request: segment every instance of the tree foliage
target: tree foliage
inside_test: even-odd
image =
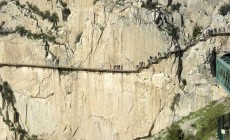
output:
[[[7,3],[6,1],[2,1],[1,3],[0,1],[0,8],[8,4]]]
[[[203,27],[199,26],[196,25],[193,29],[193,38],[195,38],[202,33],[202,31],[201,33],[202,28]]]
[[[171,125],[168,129],[168,134],[166,138],[166,140],[183,140],[184,138],[184,132],[183,131],[178,124],[175,124]]]
[[[173,4],[171,5],[171,9],[173,12],[178,11],[180,10],[181,4],[179,3],[175,3],[177,4]]]
[[[227,15],[230,11],[230,4],[226,4],[222,6],[221,6],[219,10],[219,14],[223,16]]]
[[[44,19],[46,19],[51,22],[56,23],[59,21],[59,18],[57,13],[55,12],[51,14],[50,12],[46,10],[45,12],[41,11],[40,10],[37,6],[33,5],[28,2],[27,3],[28,7],[36,14],[40,16]]]

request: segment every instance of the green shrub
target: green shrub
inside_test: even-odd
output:
[[[66,7],[67,5],[67,3],[62,1],[63,0],[60,0],[60,5],[61,3],[62,7]]]
[[[186,79],[183,79],[182,82],[185,87],[187,84],[187,83]]]
[[[190,133],[186,133],[184,140],[198,140],[194,135]]]
[[[15,128],[15,131],[20,134],[27,134],[27,132],[20,126],[22,125],[17,125],[19,126]]]
[[[8,4],[7,3],[6,1],[2,1],[1,3],[0,1],[0,8]]]
[[[25,8],[26,5],[23,4],[18,6],[22,7],[20,8]]]
[[[49,41],[50,42],[55,42],[55,36],[50,35],[45,33],[30,33],[32,32],[25,29],[25,28],[21,26],[17,26],[15,30],[15,31],[21,35],[21,36],[25,36],[26,34],[27,38],[36,40],[41,39],[43,40],[43,42]]]
[[[27,2],[28,7],[36,14],[40,16],[44,19],[46,19],[51,22],[56,23],[59,21],[59,18],[57,13],[56,12],[52,13],[52,16],[49,11],[46,10],[45,12],[38,10],[40,9],[36,6],[33,6],[33,5]]]
[[[213,135],[213,131],[215,135],[217,128],[217,119],[220,115],[224,113],[224,107],[221,103],[221,105],[215,106],[214,105],[210,106],[210,108],[206,110],[206,112],[201,115],[203,116],[199,118],[195,123],[197,129],[196,138],[198,139],[202,139],[206,140],[207,139],[211,136]],[[205,137],[204,135],[205,133]]]
[[[170,107],[171,110],[174,111],[175,111],[175,105],[177,105],[177,107],[180,100],[181,95],[179,93],[175,95],[173,99],[173,101]]]
[[[178,124],[174,124],[170,126],[167,130],[168,134],[166,138],[166,140],[183,140],[184,138],[184,132],[183,131]]]
[[[229,11],[230,13],[230,4],[226,4],[222,6],[221,6],[219,10],[219,14],[223,16],[227,15],[228,13]]]
[[[20,32],[25,31],[25,28],[21,26],[16,26],[16,31],[20,33]]]
[[[157,7],[157,5],[160,5],[156,2],[151,3],[153,2],[147,2],[146,5],[142,6],[145,8],[151,10],[152,9],[156,9]]]
[[[21,3],[17,0],[16,3],[17,6],[21,5],[19,4]]]
[[[76,38],[75,43],[78,43],[80,40],[83,32],[82,32],[78,34]]]
[[[4,81],[3,84],[3,90],[2,95],[3,99],[7,101],[9,103],[13,103],[14,98],[12,89],[10,87],[7,81]]]
[[[23,37],[27,35],[28,31],[26,31],[24,27],[20,26],[16,26],[16,27],[15,31],[20,34],[21,37]]]
[[[40,11],[38,7],[34,5],[33,7],[32,4],[30,8],[34,11],[34,12],[38,14]]]
[[[95,5],[97,1],[100,1],[98,0],[94,0],[93,3]]]
[[[62,17],[63,21],[67,21],[68,17],[71,13],[70,9],[66,8],[62,10]]]
[[[7,36],[7,35],[15,33],[15,31],[0,31],[0,35]]]
[[[50,13],[47,9],[44,14],[43,19],[49,19],[50,17]]]
[[[58,14],[55,12],[50,16],[49,20],[52,22],[58,22],[59,20]]]
[[[168,24],[167,25],[165,28],[169,36],[172,36],[172,38],[177,40],[179,37],[179,35],[178,34],[180,29],[176,26],[173,24],[170,23]]]
[[[202,28],[203,27],[199,26],[196,25],[193,29],[193,38],[197,38],[197,36],[199,36],[202,32],[201,33]]]
[[[26,140],[38,140],[38,136],[36,135],[32,135],[31,137],[27,137]]]
[[[193,124],[192,122],[191,127],[196,128],[197,126],[194,122]]]
[[[177,4],[172,4],[171,7],[171,9],[173,12],[181,10],[180,9],[181,4],[179,3],[175,3]]]

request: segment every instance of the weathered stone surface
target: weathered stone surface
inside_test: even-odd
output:
[[[182,55],[183,70],[181,76],[186,82],[186,86],[179,82],[177,73],[179,58],[173,55],[148,69],[138,73],[123,74],[88,72],[64,72],[53,69],[0,67],[0,75],[3,81],[7,81],[12,89],[16,100],[15,107],[20,115],[20,124],[30,135],[34,134],[43,139],[84,139],[88,140],[99,139],[112,139],[116,140],[133,139],[157,133],[179,119],[193,111],[200,109],[211,101],[226,96],[225,92],[210,75],[210,66],[204,62],[208,59],[208,53],[215,46],[219,49],[228,47],[229,37],[216,37],[197,44]],[[34,33],[44,33],[54,35],[60,44],[49,42],[49,51],[60,60],[60,65],[77,66],[93,68],[109,68],[116,64],[123,65],[123,69],[134,69],[140,61],[146,62],[150,55],[156,55],[172,45],[171,39],[166,31],[159,29],[154,22],[159,13],[156,9],[150,10],[143,8],[140,1],[127,0],[123,1],[112,1],[100,0],[95,3],[91,0],[67,0],[67,6],[71,11],[67,22],[59,21],[57,30],[51,29],[53,24],[46,20],[42,20],[40,16],[32,14],[39,22],[25,15],[29,11],[25,9],[20,10],[11,2],[0,10],[0,15],[5,22],[4,29],[13,29],[19,25],[24,27]],[[174,13],[175,23],[180,28],[181,34],[179,42],[183,48],[182,40],[191,37],[194,25],[198,25],[204,28],[209,27],[227,26],[228,16],[224,17],[218,15],[218,6],[220,1],[177,0],[172,3],[178,2],[182,4],[179,13]],[[0,62],[5,63],[46,64],[47,60],[45,47],[45,43],[41,39],[35,40],[20,36],[16,34],[5,36],[0,36]],[[60,3],[55,0],[30,0],[32,4],[38,6],[41,11],[48,10],[52,12],[56,11],[61,20],[61,12],[63,8]],[[13,133],[0,118],[0,139],[13,139]],[[176,94],[180,94],[180,99],[177,105],[171,110],[173,99]],[[164,6],[168,5],[168,0],[158,0]],[[184,17],[184,27],[181,27],[180,14]],[[15,13],[17,18],[9,20]],[[19,2],[25,4],[28,0],[23,0]],[[12,119],[12,113],[9,118]]]

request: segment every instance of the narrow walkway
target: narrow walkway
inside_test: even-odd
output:
[[[47,69],[56,69],[62,71],[81,71],[94,72],[98,72],[115,73],[137,73],[137,70],[120,70],[110,69],[106,69],[90,68],[75,67],[61,66],[55,66],[41,65],[25,64],[21,64],[5,63],[0,63],[0,67],[17,67],[15,68],[22,67],[38,68]]]
[[[110,73],[140,73],[142,70],[147,69],[148,69],[152,66],[150,65],[161,63],[159,62],[163,59],[167,59],[170,55],[176,54],[174,53],[181,51],[185,52],[186,51],[191,47],[195,45],[201,41],[204,41],[211,37],[222,36],[229,36],[230,34],[230,28],[226,29],[222,27],[218,29],[216,28],[210,28],[205,30],[205,31],[200,38],[196,40],[192,40],[187,43],[184,49],[178,48],[174,48],[174,51],[165,52],[161,53],[161,55],[148,60],[148,64],[146,65],[137,65],[137,68],[132,70],[118,69],[109,69],[91,68],[74,67],[64,66],[54,66],[42,65],[24,64],[5,63],[0,63],[0,67],[28,67],[33,68],[52,69],[56,69],[62,71],[82,71],[91,72]]]

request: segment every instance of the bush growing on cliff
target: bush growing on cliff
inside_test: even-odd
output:
[[[22,8],[25,8],[26,5],[24,4],[18,5]]]
[[[171,5],[171,9],[173,12],[178,11],[180,10],[181,4],[179,3],[175,3],[177,4],[173,4]]]
[[[1,3],[0,1],[0,10],[3,6],[7,5],[7,2],[6,1],[2,1]]]
[[[33,4],[27,3],[29,8],[35,13],[38,14],[40,13],[40,11],[38,7],[34,5],[35,6],[31,5]]]
[[[33,135],[30,137],[25,138],[28,140],[38,140],[38,136],[37,135]]]
[[[52,14],[49,19],[51,22],[58,22],[59,20],[58,14],[55,12],[53,13]]]
[[[219,10],[219,14],[223,16],[227,15],[230,11],[230,4],[226,4],[222,6],[221,6]]]
[[[45,42],[48,41],[50,42],[57,43],[55,40],[55,36],[49,34],[43,33],[33,33],[30,31],[25,29],[25,28],[21,26],[17,26],[15,30],[15,32],[19,33],[21,37],[22,36],[26,36],[27,38],[37,40],[42,39],[44,43]]]
[[[185,87],[187,84],[187,83],[186,79],[183,79],[182,82]]]
[[[67,21],[68,17],[71,13],[70,9],[66,8],[62,10],[62,17],[63,21]]]
[[[47,19],[50,18],[50,13],[47,9],[44,14],[43,19]]]
[[[171,36],[173,39],[178,40],[179,38],[179,34],[178,34],[180,30],[178,27],[173,24],[169,23],[170,24],[167,24],[166,28],[165,26],[166,31],[170,37]]]
[[[61,0],[59,1],[62,6],[62,7],[66,7],[67,5],[67,3],[62,1],[63,0]]]
[[[33,6],[33,5],[27,2],[28,7],[36,14],[40,16],[44,19],[46,19],[51,22],[56,23],[59,21],[59,18],[57,13],[55,12],[51,14],[50,13],[50,12],[46,10],[45,12],[38,10],[40,9],[36,6]]]
[[[17,32],[21,35],[19,36],[25,36],[27,32],[24,27],[20,26],[16,26],[16,30],[15,28],[16,32]]]
[[[156,9],[157,7],[157,5],[160,5],[156,2],[151,3],[153,2],[151,1],[147,1],[147,2],[144,6],[144,8],[151,10],[152,9]]]
[[[175,111],[175,105],[177,105],[177,107],[180,100],[180,96],[181,96],[179,93],[175,95],[173,99],[173,101],[170,107],[171,110],[174,111]]]
[[[100,0],[94,0],[93,2],[94,6],[97,2],[98,1]]]
[[[3,84],[2,96],[4,100],[5,100],[9,103],[7,104],[12,103],[13,104],[14,99],[13,92],[9,85],[7,81],[4,81]]]
[[[80,40],[83,32],[82,32],[78,34],[76,38],[75,43],[78,43]]]
[[[203,27],[199,26],[196,25],[193,29],[193,37],[194,39],[198,37],[202,32],[201,33],[202,28]]]
[[[184,138],[184,132],[183,131],[178,124],[174,124],[172,125],[167,129],[168,133],[167,138],[166,136],[166,140],[183,140]]]
[[[17,0],[15,2],[15,3],[18,7],[20,4],[21,3]]]

